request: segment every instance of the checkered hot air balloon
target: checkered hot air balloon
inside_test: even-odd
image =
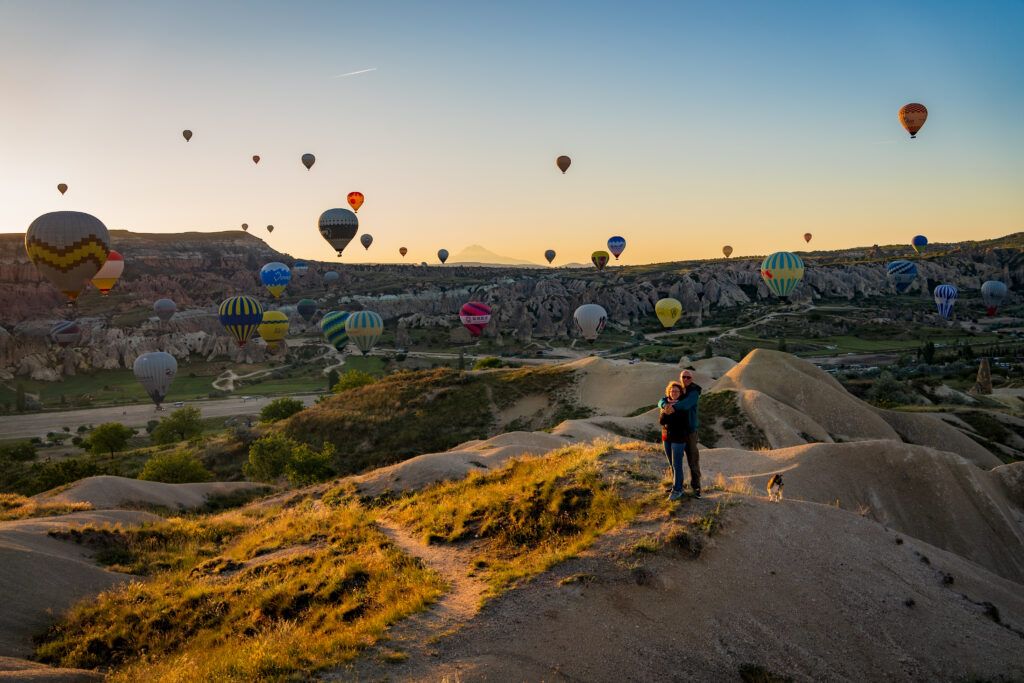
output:
[[[155,404],[159,407],[165,398],[176,374],[178,365],[176,359],[171,355],[165,352],[151,352],[140,355],[133,364],[133,373]]]
[[[333,311],[324,315],[320,322],[320,327],[324,337],[333,345],[336,350],[343,351],[347,343],[347,337],[345,325],[350,314],[346,311]]]
[[[994,316],[1007,294],[1007,287],[1003,282],[994,280],[984,282],[981,288],[981,292],[988,316]]]
[[[923,105],[919,103],[909,103],[900,108],[898,115],[899,120],[901,124],[910,135],[912,139],[916,138],[917,132],[922,128],[926,121],[928,114],[927,108]]]
[[[776,252],[766,257],[761,265],[761,274],[765,283],[774,294],[781,297],[788,297],[798,285],[804,276],[805,268],[803,263],[799,256],[790,252]]]
[[[942,318],[948,320],[951,314],[958,295],[958,289],[954,285],[948,284],[941,284],[936,287],[933,293],[938,312]]]
[[[71,211],[59,211],[41,215],[32,222],[25,235],[25,247],[28,256],[39,272],[71,301],[75,301],[84,287],[106,262],[110,250],[109,235],[106,227],[100,220],[89,214]]]
[[[269,348],[273,350],[277,348],[279,344],[287,335],[289,328],[289,320],[287,315],[283,312],[279,310],[264,311],[261,323],[258,327],[259,336],[263,338]]]
[[[349,338],[359,349],[363,355],[367,354],[373,347],[382,335],[384,327],[382,317],[375,312],[365,310],[350,314],[345,324],[346,332]]]
[[[318,221],[318,229],[322,236],[336,251],[338,256],[342,255],[344,249],[358,231],[359,222],[356,214],[347,209],[339,208],[333,208],[322,213]]]
[[[896,289],[897,293],[904,293],[910,286],[916,278],[918,273],[916,264],[911,261],[900,259],[888,263],[886,267],[887,274]]]
[[[491,320],[491,307],[481,302],[471,301],[462,306],[460,312],[460,320],[473,337],[479,337],[484,329]]]
[[[262,321],[264,311],[262,305],[254,298],[247,296],[235,296],[223,301],[219,308],[219,318],[221,323],[229,333],[233,336],[240,347],[244,345],[256,332]]]
[[[260,272],[260,278],[262,283],[274,298],[279,298],[291,280],[291,271],[285,264],[278,262],[272,262],[263,266]]]

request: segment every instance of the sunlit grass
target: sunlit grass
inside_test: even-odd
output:
[[[90,510],[94,507],[88,502],[42,502],[18,494],[0,493],[0,521],[6,521],[37,517],[60,515],[81,511]]]

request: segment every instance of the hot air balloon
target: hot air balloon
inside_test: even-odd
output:
[[[981,290],[982,297],[987,311],[987,316],[994,316],[1007,294],[1007,287],[1003,282],[995,280],[991,280],[983,283]]]
[[[262,321],[264,311],[262,305],[254,298],[247,296],[236,296],[227,299],[220,304],[219,311],[220,322],[233,337],[241,348],[253,335]]]
[[[682,306],[681,302],[674,298],[663,298],[658,301],[655,306],[655,312],[663,327],[668,328],[674,326],[676,322],[680,319],[682,312]]]
[[[303,276],[307,273],[309,268],[308,263],[303,260],[298,260],[293,263],[292,271],[295,275],[299,276]]]
[[[258,328],[259,336],[263,338],[267,344],[268,348],[273,350],[277,348],[279,344],[287,335],[289,328],[289,323],[288,316],[283,312],[279,310],[270,310],[263,313],[262,320]]]
[[[334,208],[323,212],[319,218],[318,225],[319,230],[324,239],[335,249],[340,258],[344,249],[358,231],[358,218],[351,210],[339,208]]]
[[[272,262],[263,266],[260,272],[260,280],[274,298],[279,298],[291,280],[291,273],[289,268],[285,264],[278,262]]]
[[[722,251],[726,258],[729,258],[733,252],[734,251],[732,246],[726,245],[722,247]]]
[[[626,240],[620,236],[614,236],[609,238],[607,244],[609,252],[618,260],[619,257],[624,250],[626,245]]]
[[[165,399],[176,374],[178,365],[176,359],[166,352],[159,351],[146,353],[137,357],[133,365],[134,374],[158,408]]]
[[[266,229],[267,229],[268,233],[272,233],[274,229],[274,227],[271,223],[270,225],[268,225]]]
[[[438,258],[443,265],[446,262],[449,256],[449,252],[445,249],[441,248],[437,253]]]
[[[936,287],[933,293],[935,302],[939,313],[941,317],[948,320],[952,312],[958,294],[958,290],[954,285],[948,284],[941,284]]]
[[[107,260],[91,280],[92,285],[98,289],[102,295],[106,296],[122,275],[124,268],[124,261],[122,256],[116,251],[110,249]]]
[[[408,252],[407,248],[403,246],[404,247],[400,247],[399,251],[400,255],[404,258]]]
[[[790,252],[777,252],[765,258],[761,265],[761,274],[764,281],[772,292],[778,296],[783,297],[789,296],[803,278],[805,269],[802,261],[797,255]]]
[[[804,234],[803,236],[806,243],[809,243],[813,237],[813,236],[810,232]]]
[[[56,186],[61,195],[63,196],[66,192],[68,188],[68,185],[64,183],[60,183]]]
[[[607,313],[604,308],[599,305],[590,303],[582,305],[575,310],[574,315],[574,322],[577,330],[588,342],[593,342],[604,328],[607,322]]]
[[[908,289],[915,279],[918,273],[916,265],[911,261],[900,259],[891,262],[887,264],[886,269],[888,277],[892,281],[897,293],[903,293]]]
[[[484,329],[491,320],[491,307],[481,302],[472,301],[462,305],[459,316],[462,323],[473,337],[479,337]]]
[[[261,157],[258,155],[252,155],[252,160],[254,164],[258,164],[260,161]]]
[[[924,105],[917,103],[909,103],[900,108],[898,115],[899,120],[902,125],[907,131],[912,139],[916,138],[916,134],[923,126],[927,118],[928,112]]]
[[[50,331],[50,335],[54,342],[63,348],[75,344],[79,341],[81,334],[81,327],[77,321],[61,321],[52,326]]]
[[[382,317],[375,312],[366,310],[351,313],[345,323],[345,329],[349,338],[365,356],[370,351],[382,335],[384,327]]]
[[[314,155],[310,153],[304,153],[301,158],[302,163],[309,171],[314,164],[316,160]]]
[[[911,244],[914,249],[916,253],[922,253],[928,245],[928,240],[926,236],[922,235],[918,235],[913,238]]]
[[[324,315],[320,323],[321,330],[326,339],[333,345],[336,350],[340,352],[344,350],[347,342],[347,338],[345,325],[350,313],[345,311],[333,311]]]
[[[317,304],[313,299],[305,298],[299,301],[297,305],[297,311],[304,320],[308,322],[316,312],[318,308]]]
[[[104,224],[95,217],[85,213],[69,211],[61,211],[41,215],[32,222],[25,235],[25,247],[28,256],[39,272],[72,301],[76,299],[89,280],[96,275],[107,259],[110,250],[108,231]]]
[[[153,308],[156,315],[161,321],[166,322],[176,313],[176,305],[174,301],[166,298],[162,298],[154,302]]]
[[[363,246],[367,251],[369,249],[373,241],[373,236],[367,233],[360,236],[360,241]]]
[[[247,231],[249,226],[248,225],[247,223],[243,223],[242,225],[241,223],[241,229],[242,227],[243,231]]]
[[[338,281],[340,277],[339,273],[335,271],[327,271],[323,277],[324,283],[328,285],[332,284]]]
[[[556,257],[556,253],[553,249],[549,249],[544,252],[544,257],[550,265]]]
[[[556,166],[560,169],[563,174],[567,171],[571,164],[571,159],[567,156],[563,155],[556,158]]]
[[[187,143],[188,142],[190,141],[193,135],[192,131],[187,129],[182,131],[182,134]]]
[[[364,196],[362,192],[354,191],[347,194],[347,200],[353,211],[357,212],[364,202]]]
[[[609,260],[610,256],[608,252],[601,250],[592,253],[591,259],[598,270],[603,270]]]

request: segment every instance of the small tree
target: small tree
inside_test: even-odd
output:
[[[300,444],[292,450],[291,456],[285,467],[285,475],[292,486],[304,486],[327,480],[335,476],[336,471],[332,464],[335,452],[333,445],[329,443],[325,443],[320,451],[315,451],[306,444]]]
[[[86,442],[86,446],[91,453],[99,455],[105,452],[111,455],[115,452],[123,449],[134,434],[134,430],[119,423],[111,422],[99,425],[89,436]]]
[[[925,363],[930,365],[934,363],[936,350],[933,342],[929,340],[919,349],[920,357]]]
[[[328,385],[327,387],[329,391],[333,391],[339,380],[339,374],[336,369],[332,369],[329,373],[328,378]]]
[[[337,382],[333,387],[333,393],[338,394],[356,388],[374,383],[377,379],[368,373],[359,370],[351,369],[342,374]]]
[[[282,397],[272,401],[261,410],[260,419],[266,422],[274,422],[285,419],[304,409],[302,401],[286,397]]]
[[[212,477],[211,473],[204,467],[194,452],[186,450],[181,450],[167,453],[158,453],[148,460],[139,475],[139,479],[169,483],[188,483],[209,481]]]
[[[201,413],[198,408],[190,406],[176,410],[162,420],[154,429],[152,433],[152,438],[155,443],[162,444],[177,442],[201,435],[202,431]]]
[[[261,438],[252,443],[249,450],[249,462],[242,468],[247,477],[258,481],[271,482],[277,481],[284,473],[291,456],[292,450],[298,446],[297,442],[280,434],[274,433]]]

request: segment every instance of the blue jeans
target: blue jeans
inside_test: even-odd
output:
[[[673,472],[673,484],[672,491],[677,492],[683,492],[685,477],[683,466],[684,454],[687,459],[691,475],[691,486],[696,492],[701,490],[701,474],[699,464],[699,454],[697,446],[697,435],[692,433],[686,442],[664,442],[667,457]]]

